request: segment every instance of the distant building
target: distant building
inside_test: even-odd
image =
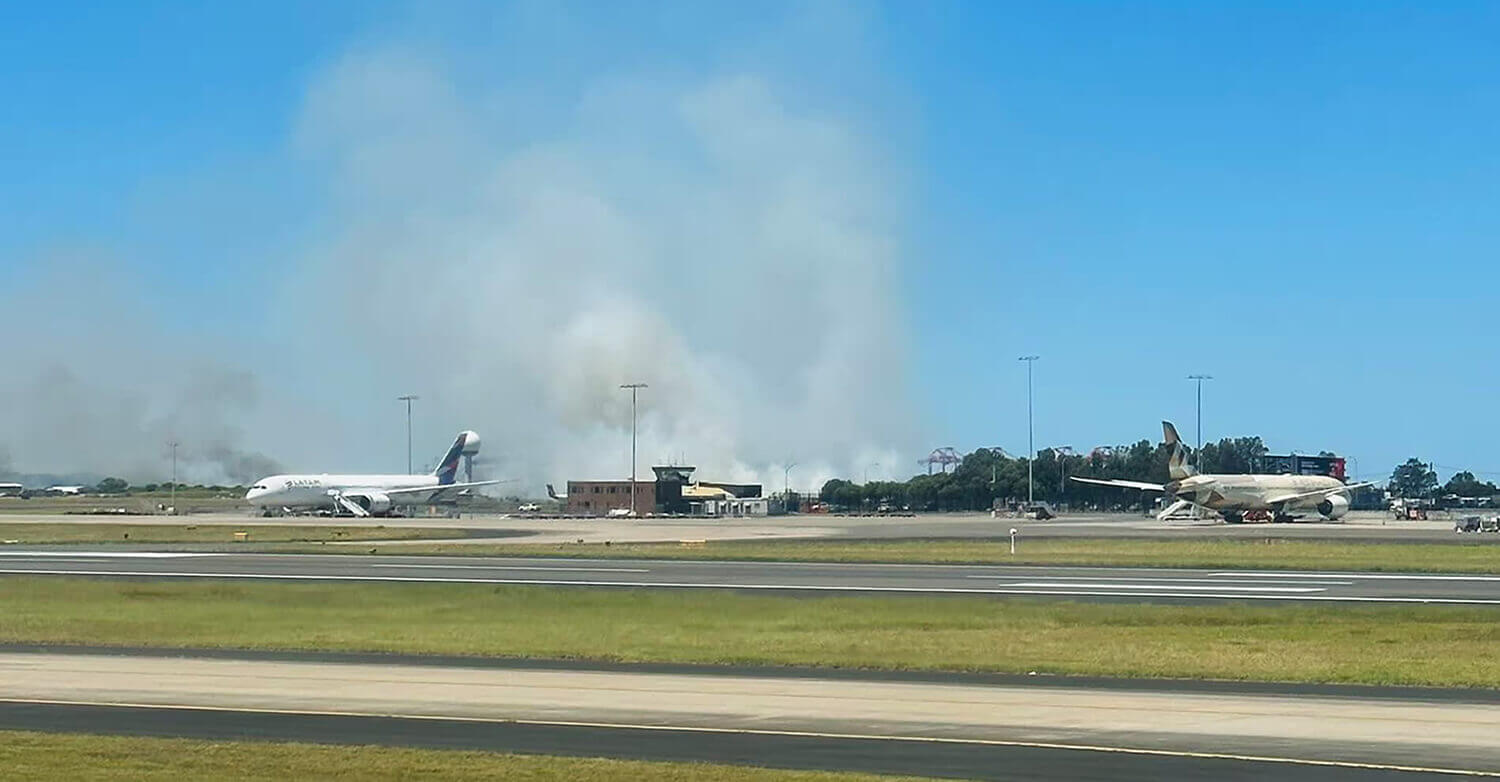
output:
[[[1290,455],[1264,455],[1260,457],[1257,473],[1266,474],[1321,475],[1344,480],[1346,476],[1346,459],[1335,456],[1312,456],[1292,454]]]
[[[707,516],[761,516],[767,514],[768,506],[760,484],[741,484],[703,481],[693,484],[691,477],[696,468],[691,466],[664,465],[652,467],[655,480],[635,482],[635,508],[638,514],[702,515]],[[582,515],[606,515],[611,511],[631,509],[631,482],[627,480],[583,481],[569,481],[565,507],[566,513]]]
[[[604,515],[613,510],[631,508],[631,482],[627,480],[607,480],[603,481],[569,481],[565,509],[567,513],[578,515]],[[653,512],[656,505],[656,483],[649,481],[637,481],[635,485],[635,507],[640,514]]]

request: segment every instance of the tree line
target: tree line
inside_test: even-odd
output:
[[[1025,503],[1028,490],[1026,459],[1009,457],[994,449],[982,448],[965,455],[953,471],[916,475],[905,481],[873,481],[862,484],[843,479],[827,480],[819,494],[821,501],[840,508],[903,509],[927,511],[987,510],[995,506]],[[1072,476],[1118,479],[1164,484],[1169,481],[1168,462],[1173,448],[1144,439],[1131,445],[1096,449],[1088,454],[1074,454],[1052,448],[1037,452],[1032,468],[1034,499],[1048,503],[1102,509],[1126,509],[1154,501],[1155,496],[1143,497],[1140,491],[1085,484],[1067,479]],[[1488,496],[1500,493],[1494,485],[1477,481],[1471,472],[1461,472],[1441,486],[1431,466],[1414,458],[1396,468],[1387,486],[1394,494],[1405,497],[1434,497],[1452,493],[1464,496]],[[1206,474],[1248,474],[1256,471],[1268,450],[1260,437],[1239,437],[1207,443],[1191,459]]]

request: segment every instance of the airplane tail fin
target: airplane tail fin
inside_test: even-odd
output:
[[[433,474],[438,477],[439,486],[455,483],[459,466],[461,461],[461,457],[467,456],[471,457],[479,451],[480,437],[474,431],[464,431],[459,433],[453,444],[439,462]]]
[[[1197,474],[1197,470],[1189,463],[1189,449],[1182,441],[1175,427],[1171,422],[1163,421],[1164,441],[1172,450],[1168,464],[1170,477],[1174,480],[1179,480]]]

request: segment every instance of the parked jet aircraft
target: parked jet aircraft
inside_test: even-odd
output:
[[[1163,421],[1164,439],[1173,448],[1169,461],[1169,474],[1173,480],[1165,485],[1143,482],[1070,476],[1073,480],[1084,483],[1162,492],[1178,501],[1157,516],[1163,518],[1184,503],[1219,513],[1226,522],[1239,523],[1247,511],[1269,511],[1275,521],[1284,522],[1299,518],[1298,510],[1314,510],[1328,520],[1338,519],[1348,511],[1350,504],[1348,491],[1371,483],[1346,484],[1333,477],[1301,475],[1200,474],[1187,462],[1188,451],[1172,423]]]
[[[327,509],[360,517],[389,514],[396,506],[431,504],[450,500],[467,489],[495,484],[500,481],[455,482],[461,458],[478,453],[481,438],[472,430],[460,433],[433,473],[428,475],[360,475],[302,474],[269,476],[255,483],[246,494],[246,500],[270,514],[282,510],[308,510]]]

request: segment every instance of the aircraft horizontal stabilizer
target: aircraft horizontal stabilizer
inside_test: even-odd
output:
[[[1099,479],[1069,476],[1071,480],[1083,483],[1117,487],[1126,488],[1133,488],[1148,491],[1165,491],[1165,487],[1158,484],[1115,479]]]

